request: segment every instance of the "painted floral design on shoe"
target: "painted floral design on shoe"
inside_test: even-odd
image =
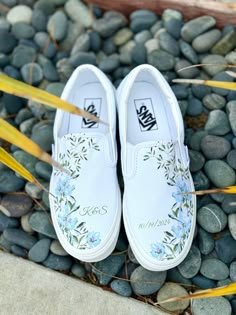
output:
[[[73,195],[75,188],[73,181],[80,176],[80,170],[83,165],[89,158],[89,150],[101,151],[99,146],[92,137],[77,137],[73,135],[67,135],[63,137],[69,141],[69,146],[66,152],[59,155],[59,161],[64,167],[70,171],[72,175],[69,176],[57,169],[54,170],[54,174],[58,179],[55,189],[54,196],[54,205],[58,224],[64,236],[74,248],[82,250],[95,248],[101,243],[100,232],[90,231],[87,229],[86,222],[82,222],[77,218],[79,217],[78,213],[80,210],[80,206],[78,202],[78,198]]]
[[[191,190],[188,185],[190,178],[189,168],[184,166],[179,159],[176,158],[173,141],[166,143],[158,143],[150,148],[150,150],[144,155],[143,160],[147,161],[151,159],[155,159],[157,163],[157,170],[163,169],[166,181],[169,186],[175,187],[176,191],[172,193],[173,201],[173,205],[168,216],[171,220],[172,225],[170,231],[164,231],[164,236],[161,242],[151,244],[151,248],[150,255],[160,261],[173,259],[182,252],[190,234],[192,223],[194,207],[192,195],[183,194]]]

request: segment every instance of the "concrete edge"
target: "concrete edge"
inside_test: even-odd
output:
[[[119,315],[164,315],[169,314],[155,307],[135,300],[131,298],[122,297],[114,293],[106,291],[101,288],[72,277],[67,276],[24,259],[0,251],[0,303],[1,307],[0,314],[7,315],[22,314],[26,315],[45,314],[54,314],[99,315],[108,315],[112,314]]]

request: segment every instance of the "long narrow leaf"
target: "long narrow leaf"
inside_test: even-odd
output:
[[[203,190],[195,191],[184,193],[185,194],[203,195],[208,194],[222,193],[229,194],[236,194],[236,186],[227,186],[229,187],[222,188],[218,188]]]
[[[96,122],[103,122],[99,118],[95,116],[84,110],[80,109],[66,101],[61,99],[58,97],[40,89],[33,87],[32,86],[12,78],[0,73],[0,90],[7,93],[15,95],[21,97],[33,100],[45,105],[51,106],[51,107],[60,109],[71,113],[76,114]]]
[[[24,150],[25,151],[41,160],[53,165],[58,168],[68,173],[67,171],[63,169],[59,163],[53,160],[49,154],[44,151],[35,143],[11,125],[6,121],[1,118],[0,119],[0,137],[9,142]]]
[[[173,82],[176,83],[186,83],[190,84],[205,85],[207,86],[220,88],[232,90],[236,90],[236,82],[232,82],[216,81],[207,80],[189,79],[174,79]]]
[[[187,300],[192,299],[192,300],[195,299],[205,298],[214,297],[227,295],[236,294],[236,284],[235,282],[228,285],[221,287],[212,289],[202,290],[194,293],[190,295],[182,296],[178,297],[174,297],[166,300],[160,301],[157,303],[155,304],[162,304],[170,302]]]

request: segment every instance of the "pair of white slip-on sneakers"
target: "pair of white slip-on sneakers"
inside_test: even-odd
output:
[[[62,98],[95,115],[109,124],[98,123],[58,110],[55,118],[53,156],[70,174],[70,176],[54,168],[50,184],[50,203],[53,222],[58,238],[65,250],[71,255],[82,261],[93,262],[106,258],[114,249],[119,235],[121,216],[121,199],[116,170],[117,159],[116,136],[116,101],[118,105],[118,111],[122,169],[125,186],[123,200],[123,216],[126,233],[131,247],[136,258],[143,267],[149,270],[158,271],[170,269],[181,263],[188,253],[192,242],[196,219],[196,196],[184,193],[195,190],[189,169],[188,149],[184,144],[184,134],[183,121],[177,101],[170,87],[158,70],[149,65],[138,66],[123,80],[116,93],[110,81],[98,68],[90,65],[82,65],[75,70],[63,91]]]

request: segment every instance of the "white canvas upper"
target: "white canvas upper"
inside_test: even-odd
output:
[[[121,215],[120,192],[116,172],[117,154],[115,133],[116,129],[116,106],[113,86],[105,75],[96,67],[89,65],[83,65],[76,69],[67,83],[62,95],[62,99],[66,100],[77,106],[97,115],[101,120],[107,122],[109,125],[94,122],[76,115],[70,114],[61,110],[57,110],[54,126],[54,137],[53,158],[59,162],[70,172],[70,176],[54,168],[50,183],[50,205],[53,223],[59,240],[66,251],[71,255],[83,261],[92,262],[99,261],[110,255],[116,244],[119,232]]]
[[[117,97],[119,117],[119,127],[121,146],[121,159],[125,188],[123,200],[123,215],[126,233],[135,257],[144,268],[155,271],[167,270],[179,264],[187,255],[193,239],[196,217],[196,196],[182,194],[186,192],[195,190],[193,184],[189,169],[189,160],[186,146],[184,144],[184,130],[182,116],[176,99],[170,87],[158,70],[150,65],[142,65],[135,68],[122,82],[117,91]]]

